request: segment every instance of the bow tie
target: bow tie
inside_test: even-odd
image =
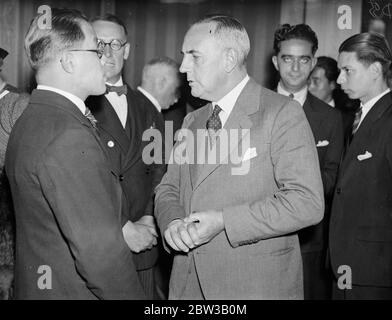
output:
[[[126,95],[127,93],[127,87],[126,85],[118,86],[114,86],[106,85],[106,94],[110,92],[116,92],[118,96],[120,96],[124,94]]]

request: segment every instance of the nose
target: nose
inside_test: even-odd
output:
[[[112,55],[112,50],[109,44],[105,44],[104,51],[105,58],[106,57],[111,57]]]
[[[185,72],[189,71],[189,63],[187,62],[188,60],[186,56],[184,55],[182,62],[180,66],[179,71],[182,73],[187,73]]]
[[[343,74],[341,70],[339,74],[339,75],[336,81],[338,83],[336,84],[341,84],[345,82],[345,79]]]
[[[298,60],[294,60],[292,64],[292,70],[294,71],[298,71],[299,69],[299,62]]]

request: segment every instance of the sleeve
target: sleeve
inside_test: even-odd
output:
[[[180,203],[180,165],[174,161],[168,164],[166,173],[163,177],[161,183],[156,187],[155,204],[155,215],[161,234],[165,231],[170,222],[176,219],[181,219],[185,218],[185,210]],[[182,128],[187,128],[191,121],[192,114],[188,114],[185,118],[183,123]],[[177,142],[173,148],[171,156],[173,155],[180,142]]]
[[[271,134],[271,159],[273,167],[273,172],[278,189],[276,193],[254,202],[223,208],[223,214],[226,234],[233,247],[263,239],[280,236],[291,233],[303,228],[320,222],[323,216],[324,206],[323,189],[317,153],[312,132],[302,109],[297,102],[289,102],[280,109],[275,118]]]
[[[338,171],[342,155],[344,144],[344,135],[342,117],[341,112],[336,110],[330,120],[332,126],[331,130],[331,134],[328,147],[325,154],[324,161],[321,165],[321,170],[324,189],[324,194],[327,199],[331,198],[333,194],[337,179]]]
[[[75,261],[75,267],[85,281],[87,286],[99,299],[144,299],[145,297],[138,278],[132,255],[124,240],[120,224],[121,188],[119,184],[112,175],[105,156],[93,134],[88,133],[85,128],[69,130],[56,139],[47,149],[43,156],[38,169],[38,176],[44,193],[65,239],[68,243]]]

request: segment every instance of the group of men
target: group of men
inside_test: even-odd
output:
[[[352,126],[345,137],[341,112],[309,93],[308,82],[316,65],[317,37],[308,25],[283,25],[275,33],[273,63],[281,78],[275,92],[262,87],[247,74],[246,61],[251,45],[244,26],[234,18],[220,15],[206,17],[193,24],[186,33],[182,47],[183,60],[178,70],[185,74],[193,96],[209,101],[207,105],[187,115],[169,163],[146,163],[141,155],[148,143],[142,136],[146,130],[153,128],[163,132],[164,123],[159,110],[173,104],[178,98],[179,76],[176,64],[168,59],[153,60],[144,70],[142,84],[136,92],[124,83],[121,72],[130,50],[125,24],[111,14],[88,21],[83,15],[72,10],[52,9],[52,30],[40,29],[35,17],[26,36],[25,49],[36,75],[37,89],[33,91],[29,105],[13,128],[6,153],[6,168],[15,207],[17,240],[15,280],[16,299],[157,299],[159,295],[155,269],[158,254],[156,246],[161,233],[164,248],[174,256],[169,289],[169,299],[328,299],[332,294],[335,299],[392,298],[391,266],[392,158],[392,96],[386,84],[391,71],[392,54],[384,37],[375,33],[357,34],[340,45],[338,63],[340,71],[337,81],[350,98],[362,101]],[[50,287],[40,285],[42,265],[51,268]],[[341,266],[350,267],[352,277],[343,287],[339,281]],[[186,161],[179,161],[185,149]]]

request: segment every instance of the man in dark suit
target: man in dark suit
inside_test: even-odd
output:
[[[278,93],[291,97],[299,102],[302,106],[313,133],[317,149],[324,189],[325,207],[324,220],[317,225],[301,230],[299,234],[304,271],[304,299],[330,299],[331,280],[326,269],[327,226],[328,226],[331,198],[335,185],[343,147],[343,130],[340,112],[334,109],[308,92],[307,84],[308,78],[317,61],[315,55],[318,45],[318,41],[316,35],[308,25],[302,24],[292,26],[285,24],[275,32],[274,45],[275,54],[272,59],[274,65],[280,75],[280,79],[277,89]]]
[[[353,123],[351,143],[346,151],[341,165],[332,207],[329,238],[330,258],[335,278],[333,299],[392,299],[392,121],[392,95],[388,87],[387,82],[391,75],[392,53],[384,37],[376,33],[361,33],[353,36],[344,41],[339,48],[338,66],[341,71],[337,81],[351,99],[358,99],[362,102]]]
[[[127,242],[134,254],[135,264],[146,295],[148,299],[157,299],[156,288],[154,278],[154,267],[158,259],[157,242],[157,234],[153,214],[153,189],[160,181],[164,173],[165,168],[163,164],[147,164],[142,156],[144,148],[149,141],[144,141],[143,134],[148,129],[160,126],[153,113],[143,109],[136,92],[123,82],[122,73],[124,62],[129,56],[130,45],[127,41],[127,32],[126,27],[120,19],[113,15],[107,14],[106,16],[94,18],[92,24],[104,53],[101,59],[107,80],[107,89],[106,94],[88,99],[87,104],[98,121],[98,129],[100,133],[100,137],[120,179],[121,186],[126,198],[126,206],[123,211],[122,223],[128,225],[132,231],[127,237]]]
[[[133,264],[133,257],[124,238],[120,221],[121,207],[121,187],[111,166],[105,149],[96,133],[96,121],[83,102],[89,94],[102,94],[105,90],[105,79],[99,57],[103,53],[98,50],[95,32],[84,16],[73,10],[52,8],[51,29],[42,28],[39,15],[34,19],[25,38],[25,46],[30,63],[35,70],[38,87],[32,93],[30,104],[14,126],[9,142],[6,157],[6,170],[10,183],[16,215],[16,262],[15,281],[16,299],[144,299],[144,294]]]

